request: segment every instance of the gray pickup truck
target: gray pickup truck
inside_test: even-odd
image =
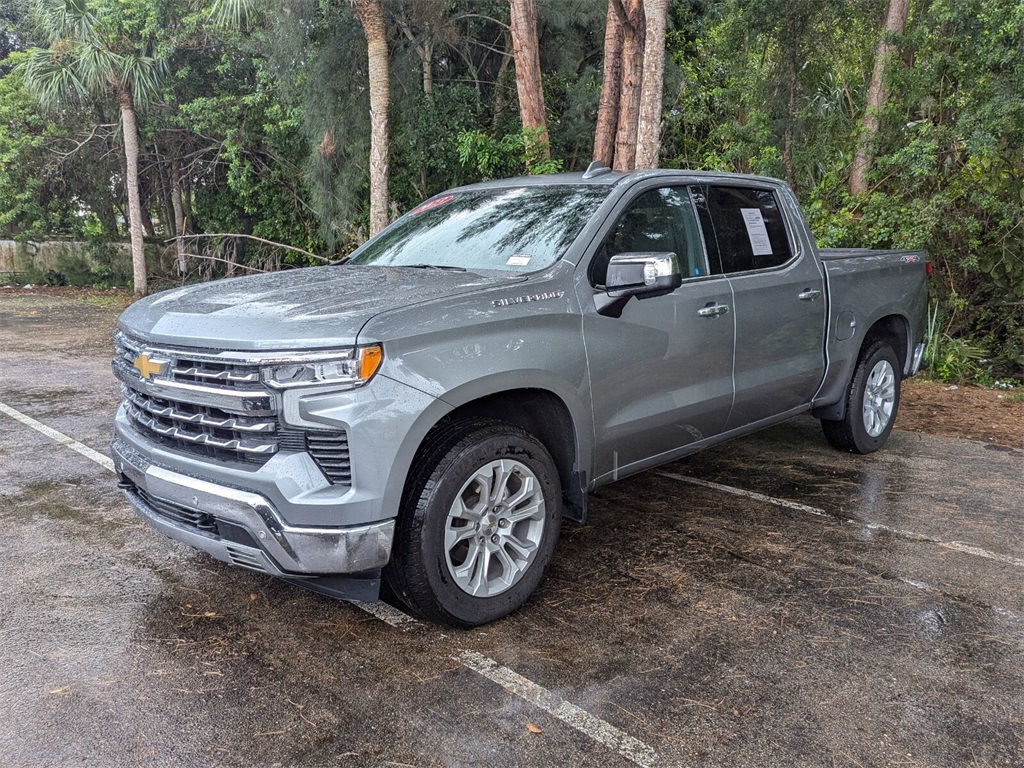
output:
[[[886,443],[898,410],[901,379],[916,373],[925,347],[927,259],[920,251],[818,251],[792,192],[780,181],[750,176],[673,171],[617,173],[592,166],[587,172],[499,181],[451,190],[422,203],[336,265],[219,281],[164,292],[135,303],[119,319],[113,368],[125,398],[116,416],[113,456],[122,488],[136,511],[157,530],[225,561],[346,599],[376,600],[383,581],[412,611],[457,627],[484,624],[517,609],[538,586],[553,556],[563,519],[585,523],[589,490],[809,411],[821,420],[826,440],[841,450],[867,454]]]

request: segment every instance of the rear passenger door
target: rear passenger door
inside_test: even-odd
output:
[[[823,342],[827,308],[822,270],[813,253],[793,236],[778,189],[746,181],[741,187],[717,183],[692,187],[692,194],[701,223],[712,273],[727,277],[732,290],[734,320],[736,329],[734,375],[735,399],[725,430],[730,430],[795,410],[809,403],[820,385],[825,368]]]

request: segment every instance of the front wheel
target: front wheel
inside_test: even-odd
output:
[[[836,449],[862,454],[874,452],[885,444],[891,432],[897,414],[900,398],[900,379],[898,359],[890,343],[878,340],[862,353],[847,392],[845,418],[837,421],[822,421],[822,428],[829,443]]]
[[[424,447],[410,475],[391,560],[384,574],[391,589],[411,610],[431,620],[459,627],[477,626],[499,619],[521,606],[540,583],[551,560],[561,527],[561,490],[557,470],[546,448],[533,435],[513,426],[496,422],[472,422],[442,427]]]

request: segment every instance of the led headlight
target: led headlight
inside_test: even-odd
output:
[[[379,367],[383,357],[382,347],[375,345],[338,353],[326,354],[322,356],[302,356],[286,362],[275,362],[261,367],[262,380],[269,386],[280,389],[321,385],[332,385],[342,388],[353,388],[364,385],[374,374]]]

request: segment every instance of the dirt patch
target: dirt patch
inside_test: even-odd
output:
[[[1024,402],[1021,398],[1022,390],[1008,391],[996,391],[968,385],[955,386],[921,379],[912,379],[903,383],[901,404],[896,424],[897,429],[920,432],[936,435],[971,439],[1014,448],[1024,448]]]
[[[113,345],[111,335],[118,316],[132,301],[131,293],[121,290],[108,291],[79,288],[40,287],[31,289],[7,287],[0,289],[0,345],[13,352],[36,354],[51,350],[73,351]]]

